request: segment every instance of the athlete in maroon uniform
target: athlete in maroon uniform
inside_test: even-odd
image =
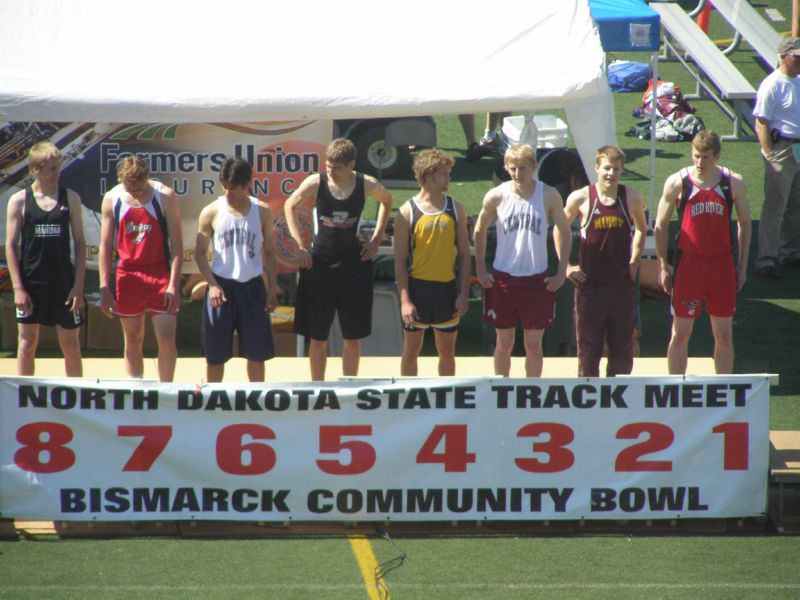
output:
[[[719,137],[715,132],[706,130],[697,134],[692,143],[693,165],[668,177],[658,208],[655,233],[656,247],[662,285],[672,296],[673,327],[667,355],[670,374],[686,373],[689,342],[695,319],[701,314],[704,301],[709,315],[715,342],[714,359],[716,373],[732,373],[734,354],[732,335],[732,321],[736,303],[736,294],[745,283],[751,233],[749,209],[745,184],[739,175],[716,165],[722,151]],[[679,233],[673,268],[667,261],[669,223],[676,207],[679,212]],[[731,218],[734,207],[738,225],[738,262],[734,264]]]
[[[575,305],[574,312],[577,343],[579,377],[597,377],[605,340],[608,344],[607,376],[630,373],[633,365],[633,337],[636,320],[635,279],[646,233],[646,219],[641,195],[635,190],[619,184],[625,157],[621,149],[615,146],[603,146],[596,152],[595,165],[597,183],[577,190],[569,195],[564,211],[570,224],[580,215],[581,233],[578,264],[568,267],[567,276],[575,286]]]
[[[125,342],[124,354],[126,371],[129,377],[141,378],[144,370],[142,347],[144,337],[145,313],[149,311],[158,347],[158,371],[160,381],[172,381],[177,357],[175,335],[180,296],[178,289],[183,254],[181,223],[178,201],[172,189],[149,178],[149,170],[142,157],[132,156],[121,160],[117,168],[120,184],[110,190],[104,197],[101,208],[102,217],[99,262],[101,309],[107,316],[118,316],[121,321]],[[115,293],[111,292],[112,261],[115,249],[119,259],[115,279]]]

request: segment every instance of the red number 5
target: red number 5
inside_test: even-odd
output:
[[[329,426],[321,425],[320,430],[319,447],[320,453],[329,454],[338,454],[342,450],[348,450],[350,455],[349,463],[344,463],[339,460],[329,459],[320,459],[315,462],[323,472],[335,475],[350,475],[364,473],[373,467],[376,461],[376,452],[372,445],[365,441],[355,440],[342,441],[344,437],[355,436],[372,436],[372,425],[351,425],[339,426],[333,425]]]

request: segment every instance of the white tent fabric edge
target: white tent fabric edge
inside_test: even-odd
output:
[[[506,15],[505,28],[495,28],[487,42],[485,22],[462,13],[461,5],[410,0],[401,6],[354,0],[333,6],[321,3],[265,3],[248,0],[227,0],[224,11],[212,3],[141,1],[135,7],[96,0],[10,0],[0,5],[0,35],[5,49],[0,58],[0,121],[168,122],[207,122],[402,116],[509,110],[536,111],[564,107],[572,136],[585,165],[591,167],[596,147],[616,141],[612,97],[606,81],[603,50],[586,0],[543,1],[504,0],[493,6],[493,15]],[[31,31],[37,31],[37,44],[30,43]],[[359,27],[359,16],[369,16]]]

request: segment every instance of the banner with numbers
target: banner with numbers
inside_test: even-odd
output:
[[[349,520],[368,521],[711,518],[757,516],[765,513],[768,463],[769,380],[765,375],[594,379],[514,379],[492,378],[385,379],[316,383],[216,384],[199,387],[134,381],[7,378],[0,382],[0,517],[58,520],[251,520],[266,521]]]

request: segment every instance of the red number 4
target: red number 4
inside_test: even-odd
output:
[[[477,462],[475,453],[468,452],[467,437],[467,425],[461,424],[459,425],[436,425],[418,452],[416,459],[416,463],[440,463],[444,465],[445,472],[466,472],[468,464]],[[443,451],[437,453],[436,448],[443,442],[444,446]]]

